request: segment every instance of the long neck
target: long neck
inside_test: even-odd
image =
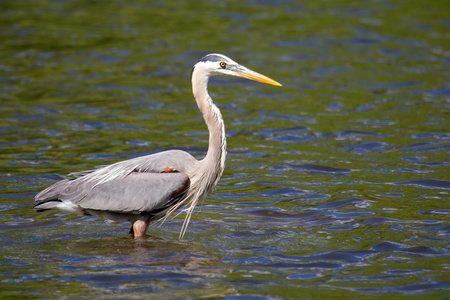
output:
[[[224,123],[219,109],[214,104],[208,93],[207,86],[209,77],[206,71],[200,67],[194,67],[192,78],[193,93],[199,108],[203,115],[209,131],[209,144],[207,153],[203,160],[199,161],[197,172],[193,172],[190,176],[191,184],[184,201],[180,203],[170,210],[174,211],[186,202],[191,204],[188,210],[187,215],[180,233],[180,238],[182,238],[185,232],[193,211],[199,199],[204,196],[215,186],[223,172],[225,164],[226,150],[226,140]]]
[[[199,108],[202,113],[209,131],[209,145],[207,153],[203,160],[201,161],[203,169],[208,177],[209,185],[207,189],[211,188],[216,184],[220,177],[225,166],[226,148],[226,139],[224,122],[220,111],[214,103],[208,93],[207,87],[208,77],[204,74],[200,74],[194,71],[192,78],[193,93]]]

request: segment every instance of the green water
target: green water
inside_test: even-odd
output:
[[[449,291],[449,124],[450,5],[443,1],[224,1],[216,2],[145,1],[1,1],[0,6],[0,298],[10,299],[197,299],[357,299],[388,298],[447,299]],[[149,229],[149,239],[137,242],[128,237],[129,224],[111,224],[96,218],[56,212],[35,213],[31,208],[35,194],[70,173],[94,168],[130,158],[177,147],[201,158],[207,149],[207,130],[193,100],[189,76],[194,63],[207,53],[222,53],[242,64],[282,83],[282,88],[229,78],[212,78],[209,90],[225,119],[228,139],[227,167],[217,187],[196,209],[184,240],[177,240],[185,213]]]

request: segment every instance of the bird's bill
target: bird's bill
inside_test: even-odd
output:
[[[270,78],[258,73],[244,67],[243,67],[236,69],[236,74],[237,76],[256,81],[263,83],[272,85],[277,86],[282,86],[281,84],[276,81],[275,81]]]

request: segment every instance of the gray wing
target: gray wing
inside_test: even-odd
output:
[[[190,179],[186,172],[197,162],[192,156],[185,152],[172,150],[121,162],[96,170],[73,180],[63,180],[54,184],[37,195],[34,207],[38,211],[57,207],[61,202],[73,204],[85,209],[101,210],[125,213],[149,212],[165,208],[178,199],[186,192],[190,184]],[[167,167],[173,168],[167,173]]]

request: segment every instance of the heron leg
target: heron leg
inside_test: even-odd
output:
[[[137,216],[131,220],[132,226],[130,230],[130,234],[132,234],[135,239],[144,237],[145,234],[150,224],[150,216],[148,215],[140,215],[138,216]]]

